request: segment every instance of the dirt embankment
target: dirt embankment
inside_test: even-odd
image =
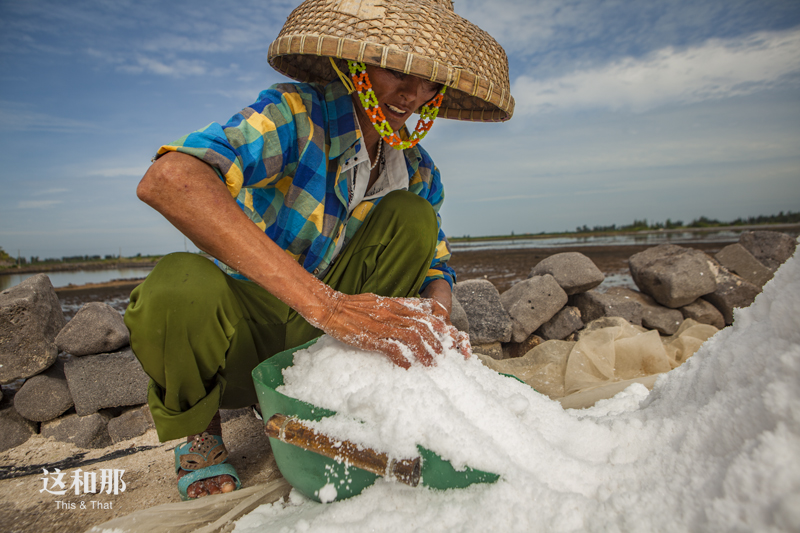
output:
[[[101,270],[133,268],[141,268],[154,267],[157,262],[157,259],[148,260],[115,262],[110,263],[104,262],[86,262],[52,263],[31,265],[19,267],[9,267],[0,269],[0,274],[44,273],[53,272],[63,272],[93,270]]]

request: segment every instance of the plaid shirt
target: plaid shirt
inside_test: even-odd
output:
[[[278,84],[260,93],[258,101],[235,116],[224,126],[214,123],[160,148],[157,155],[175,151],[193,155],[214,168],[242,209],[256,225],[309,272],[320,277],[330,265],[338,240],[351,238],[381,198],[365,201],[354,209],[348,221],[347,203],[350,193],[343,165],[356,153],[361,134],[356,124],[352,100],[339,80],[324,86],[299,83]],[[435,279],[444,278],[452,287],[456,273],[445,263],[451,255],[438,212],[444,198],[439,172],[429,155],[419,146],[404,151],[409,178],[408,189],[430,202],[437,214],[438,242],[435,255],[422,288]],[[241,275],[226,267],[228,273],[242,279]]]

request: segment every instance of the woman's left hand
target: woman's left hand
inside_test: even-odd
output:
[[[447,307],[435,297],[427,298],[423,298],[419,299],[401,299],[411,306],[420,306],[422,310],[443,321],[446,325],[448,333],[453,339],[455,346],[466,359],[471,356],[471,347],[468,334],[459,330],[452,325],[450,318],[450,313]]]

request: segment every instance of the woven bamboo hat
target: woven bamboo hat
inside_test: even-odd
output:
[[[486,32],[455,14],[451,0],[306,0],[292,12],[277,38],[269,47],[268,61],[276,70],[297,81],[326,83],[338,77],[328,57],[357,61],[402,72],[447,85],[447,89],[438,117],[476,121],[506,121],[513,115],[514,101],[510,93],[507,56],[501,46]]]

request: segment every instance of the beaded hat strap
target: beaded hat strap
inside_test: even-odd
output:
[[[432,126],[443,100],[446,88],[444,84],[435,97],[420,108],[420,117],[414,131],[410,134],[410,139],[405,141],[392,129],[379,106],[379,104],[366,71],[366,66],[363,62],[347,61],[350,75],[361,102],[369,118],[379,135],[390,145],[396,149],[403,150],[414,146],[423,139]]]

